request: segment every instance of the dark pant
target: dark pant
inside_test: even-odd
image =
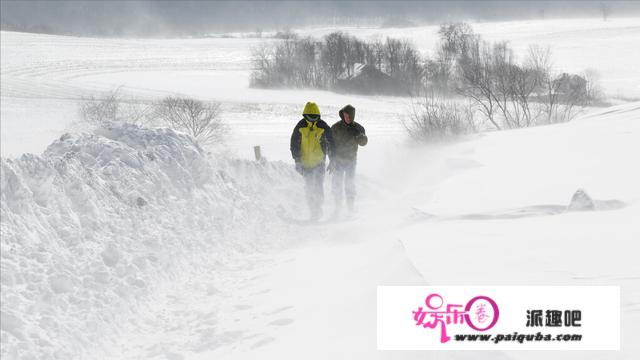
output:
[[[306,197],[310,211],[311,218],[317,217],[322,215],[322,206],[324,199],[324,188],[323,186],[325,170],[325,165],[324,162],[317,166],[312,168],[303,168],[303,175],[305,183],[305,187]]]
[[[336,162],[332,175],[333,176],[332,183],[332,190],[336,204],[339,209],[342,205],[343,195],[346,195],[347,205],[351,210],[356,196],[355,177],[356,161],[355,161]]]

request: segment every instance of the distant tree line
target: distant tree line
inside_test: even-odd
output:
[[[476,34],[467,23],[443,24],[439,30],[440,41],[433,57],[424,59],[422,94],[413,98],[413,107],[403,122],[411,138],[419,142],[428,142],[488,129],[502,130],[569,121],[585,106],[597,103],[601,95],[598,87],[596,74],[589,70],[580,75],[554,71],[551,50],[547,47],[531,46],[522,60],[518,62],[508,42],[489,43]]]
[[[590,70],[581,75],[562,72],[555,73],[553,67],[551,49],[532,45],[522,61],[518,62],[512,49],[507,42],[489,43],[473,32],[468,23],[441,25],[439,32],[440,42],[434,59],[427,59],[425,63],[425,88],[445,96],[460,95],[470,100],[495,129],[527,127],[544,123],[552,123],[570,120],[579,108],[598,101],[599,93],[595,74]]]
[[[437,123],[439,129],[448,128],[447,133],[460,133],[467,129],[479,129],[477,118],[481,117],[489,128],[500,130],[568,121],[582,108],[598,101],[599,93],[595,73],[589,71],[580,75],[554,71],[550,49],[532,45],[519,62],[508,42],[491,43],[484,40],[466,23],[442,24],[438,32],[439,42],[436,50],[431,57],[422,56],[409,41],[389,38],[385,40],[364,41],[340,32],[331,33],[320,39],[298,36],[292,33],[280,34],[281,40],[262,47],[253,52],[254,70],[251,77],[251,86],[276,88],[281,87],[314,88],[335,90],[341,79],[353,77],[357,64],[366,64],[387,75],[389,80],[402,85],[396,95],[410,95],[422,103],[416,108],[429,110],[428,116],[412,115],[414,119],[428,119],[426,126]],[[463,119],[471,119],[474,123],[467,126],[456,125],[452,128],[433,118],[446,113],[448,118]],[[471,109],[464,109],[464,116],[451,116],[454,112],[462,110],[460,104],[454,106],[447,100],[447,104],[440,106],[442,99],[457,99],[468,103]],[[353,92],[372,93],[370,88],[351,88]]]
[[[320,40],[310,37],[300,37],[293,33],[279,34],[281,41],[260,47],[253,50],[253,60],[254,70],[251,77],[251,86],[272,88],[289,87],[333,89],[339,79],[353,77],[356,64],[367,64],[401,82],[408,93],[419,89],[423,72],[421,55],[409,41],[390,38],[384,40],[364,41],[340,32],[335,32],[325,36]]]

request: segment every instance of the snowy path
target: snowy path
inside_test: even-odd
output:
[[[112,358],[166,358],[170,359],[227,358],[253,358],[260,356],[276,355],[288,358],[309,357],[312,348],[313,358],[326,358],[351,352],[351,358],[382,356],[375,349],[375,290],[378,284],[423,284],[423,279],[408,261],[401,245],[391,237],[394,227],[390,222],[378,222],[373,228],[367,219],[348,222],[320,225],[290,225],[300,229],[300,245],[283,251],[264,253],[242,260],[243,264],[221,269],[217,264],[171,289],[154,303],[143,316],[130,324],[130,331],[123,334],[121,345],[123,350],[114,353]],[[378,213],[380,209],[370,208],[360,214],[366,219],[369,211]],[[318,343],[323,343],[322,349],[317,349]]]
[[[239,261],[243,264],[220,268],[220,264],[212,264],[209,270],[190,277],[158,299],[141,318],[133,319],[113,350],[112,359],[212,359],[298,358],[313,359],[351,359],[424,358],[423,352],[381,352],[376,350],[376,285],[415,285],[427,283],[409,260],[402,244],[396,235],[414,211],[408,205],[412,201],[385,190],[371,191],[372,185],[368,184],[369,192],[360,203],[357,218],[353,220],[304,225],[286,224],[299,232],[298,244],[287,249],[261,253]],[[457,354],[433,353],[436,358],[459,359],[501,359],[502,353]],[[332,202],[328,199],[325,209],[330,210]]]
[[[179,284],[151,307],[144,317],[131,324],[136,330],[122,336],[123,351],[114,354],[113,358],[186,359],[211,359],[300,358],[316,359],[339,358],[423,358],[425,354],[418,352],[403,352],[401,356],[397,353],[376,351],[375,336],[376,285],[404,285],[425,284],[424,280],[407,260],[404,248],[391,236],[395,226],[386,222],[377,222],[378,226],[372,228],[369,223],[353,222],[335,224],[296,247],[278,253],[258,255],[243,266],[222,271],[218,267]],[[301,226],[301,231],[316,231],[317,225]],[[464,357],[441,354],[448,359],[471,358]]]

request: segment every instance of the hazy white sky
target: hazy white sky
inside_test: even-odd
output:
[[[349,24],[369,24],[380,25],[391,20],[395,23],[408,20],[414,23],[438,23],[457,20],[491,20],[516,18],[585,17],[601,16],[602,4],[606,4],[612,16],[627,16],[640,13],[640,3],[633,1],[421,1],[248,1],[156,1],[147,0],[115,1],[90,0],[26,1],[2,0],[2,29],[9,30],[86,35],[179,35],[231,31],[278,30],[309,25],[318,25],[336,21]]]

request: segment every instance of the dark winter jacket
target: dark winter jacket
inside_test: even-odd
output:
[[[355,115],[355,110],[352,106],[348,105],[339,111],[339,113],[341,120],[337,122],[331,127],[334,143],[334,150],[331,159],[343,163],[352,161],[356,161],[357,157],[358,146],[364,146],[369,142],[363,126],[354,121]],[[348,113],[353,121],[348,125],[344,120],[343,113]]]
[[[331,129],[326,122],[320,119],[313,121],[307,118],[304,118],[297,123],[292,133],[291,138],[290,148],[292,156],[296,162],[300,162],[305,168],[312,168],[324,163],[326,155],[331,155],[333,148],[333,141]]]

